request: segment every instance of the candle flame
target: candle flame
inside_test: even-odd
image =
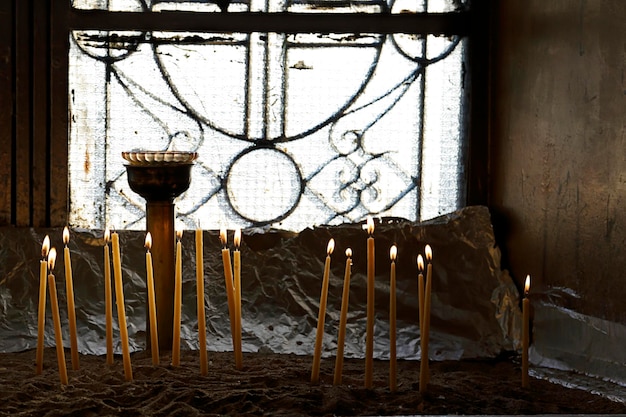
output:
[[[530,282],[531,280],[530,275],[527,275],[525,282],[524,290],[524,294],[527,295],[528,295],[530,287]]]
[[[63,231],[63,242],[66,246],[69,242],[70,238],[70,234],[69,230],[67,226],[66,225]]]
[[[424,271],[424,262],[423,258],[421,254],[420,253],[417,257],[417,262],[420,273]]]
[[[236,248],[239,248],[241,241],[241,230],[239,227],[235,230],[234,235],[234,239],[233,237],[234,244]]]
[[[220,240],[223,246],[226,246],[227,242],[227,235],[226,230],[223,226],[220,230]]]
[[[105,244],[108,244],[110,240],[110,230],[108,229],[106,229],[104,233],[104,238]]]
[[[397,256],[397,249],[396,245],[392,245],[390,249],[390,257],[391,261],[395,261]]]
[[[352,252],[351,248],[347,248],[345,252],[347,258],[348,257],[352,257]]]
[[[327,248],[327,254],[330,255],[334,251],[335,243],[334,239],[332,238],[331,238],[328,243]]]
[[[176,236],[177,240],[181,241],[183,234],[183,230],[181,229],[177,229],[176,232]]]
[[[374,230],[374,222],[371,216],[367,216],[367,230],[369,235],[373,234]]]
[[[56,259],[56,250],[53,246],[50,250],[48,257],[48,268],[51,272],[54,268]]]
[[[44,239],[42,244],[42,248],[41,253],[43,258],[44,258],[49,255],[48,254],[50,247],[50,240],[48,235],[46,235]]]
[[[150,251],[152,244],[152,240],[151,233],[149,232],[147,232],[145,239],[145,243],[144,247],[149,251]]]
[[[426,259],[428,262],[432,261],[432,257],[433,255],[431,246],[428,243],[425,247],[425,255]]]

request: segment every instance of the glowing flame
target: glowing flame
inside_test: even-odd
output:
[[[53,246],[50,250],[48,257],[48,268],[51,272],[54,268],[56,259],[56,250]]]
[[[333,251],[335,246],[335,242],[334,239],[331,238],[328,243],[327,248],[327,253],[328,255],[332,254]]]
[[[367,216],[367,230],[369,235],[373,234],[374,230],[374,222],[371,216]]]
[[[150,251],[152,244],[152,239],[150,231],[149,233],[148,231],[145,238],[145,242],[144,247],[149,251]]]
[[[63,242],[66,246],[68,244],[70,239],[70,235],[68,227],[66,226],[63,231]]]
[[[347,248],[345,252],[347,258],[348,257],[352,257],[352,252],[351,248]]]
[[[428,262],[432,261],[432,255],[433,257],[431,246],[427,244],[425,247],[425,255],[426,259]]]
[[[419,271],[422,272],[424,271],[424,262],[423,258],[421,254],[420,253],[417,257],[417,262]]]
[[[104,233],[104,238],[105,244],[108,244],[110,240],[110,231],[108,228]]]
[[[177,240],[181,241],[183,234],[183,230],[181,229],[177,229],[176,232],[176,236]]]
[[[41,253],[43,258],[45,258],[47,256],[50,249],[50,240],[48,235],[46,235],[44,239],[42,244],[42,248]]]
[[[220,230],[220,240],[223,246],[225,247],[227,243],[227,235],[226,230],[223,226]]]
[[[524,294],[527,295],[529,292],[530,286],[530,282],[531,280],[530,275],[527,275],[525,282],[524,290]]]
[[[397,256],[397,249],[396,245],[392,245],[390,249],[390,257],[391,261],[395,261]]]
[[[239,228],[237,228],[234,233],[234,239],[233,237],[235,247],[238,248],[239,248],[241,241],[241,229]]]

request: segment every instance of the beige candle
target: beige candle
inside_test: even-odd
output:
[[[390,257],[391,261],[390,272],[390,289],[389,287],[390,295],[390,334],[389,338],[390,342],[390,358],[389,381],[389,386],[391,393],[397,390],[397,373],[396,350],[396,266],[397,248],[394,244],[390,249]]]
[[[334,249],[334,239],[331,238],[328,243],[327,248],[327,255],[325,262],[319,307],[318,318],[314,351],[314,355],[311,376],[311,383],[318,383],[319,379],[321,355],[321,351],[323,339],[325,319],[330,269],[331,255]]]
[[[429,362],[429,338],[430,316],[431,293],[432,285],[432,266],[431,262],[432,256],[432,250],[430,245],[426,245],[425,252],[426,259],[428,263],[425,287],[423,317],[423,330],[421,333],[421,351],[420,378],[419,389],[420,393],[424,393],[430,379]]]
[[[182,245],[181,241],[183,233],[184,232],[180,229],[175,231],[177,240],[176,245],[175,276],[174,301],[173,322],[173,335],[172,358],[172,366],[180,366],[180,343],[182,296]]]
[[[208,367],[206,343],[206,324],[204,298],[204,275],[203,252],[203,231],[198,227],[195,232],[196,268],[197,306],[198,330],[200,357],[200,367],[201,375],[208,375]]]
[[[424,278],[423,274],[424,268],[424,263],[423,258],[420,253],[417,258],[418,270],[419,270],[418,279],[418,311],[420,334],[420,338],[423,333],[423,322],[424,310],[423,312],[424,304]]]
[[[528,299],[528,295],[530,287],[530,275],[527,275],[524,288],[524,297],[522,303],[523,312],[522,333],[522,387],[529,387],[529,377],[528,373],[529,361],[528,353],[530,333],[529,329],[530,313],[530,300]]]
[[[369,389],[373,387],[373,365],[374,329],[375,311],[374,307],[375,295],[375,247],[373,235],[374,229],[374,223],[372,217],[368,215],[367,220],[367,230],[369,236],[367,240],[367,317],[366,340],[365,376],[365,387]]]
[[[227,246],[227,237],[226,230],[222,228],[220,231],[220,239],[223,246],[222,253],[223,266],[225,281],[225,287],[227,298],[231,331],[231,338],[233,342],[233,352],[235,352],[235,315],[234,298],[233,275],[231,263],[230,252]]]
[[[242,345],[241,312],[241,260],[239,247],[241,240],[241,228],[236,228],[234,236],[234,241],[235,249],[233,253],[233,264],[234,280],[233,284],[234,292],[235,322],[235,338],[234,342],[235,350],[235,363],[237,369],[242,369]]]
[[[55,334],[56,349],[60,380],[62,384],[67,385],[68,383],[68,378],[62,337],[62,333],[59,310],[55,278],[53,273],[56,257],[56,248],[51,248],[48,259],[48,267],[50,272],[48,276],[48,285],[50,296],[51,305]]]
[[[48,259],[47,258],[50,246],[50,240],[47,234],[43,240],[41,253],[42,259],[40,262],[39,298],[38,309],[38,334],[36,356],[36,374],[41,374],[43,370],[44,333],[45,327],[46,292]]]
[[[347,258],[346,262],[342,296],[342,300],[340,318],[340,324],[338,336],[336,360],[335,367],[333,384],[336,385],[341,384],[342,380],[343,358],[347,317],[349,298],[349,292],[351,271],[352,259],[352,250],[348,247],[345,253]]]
[[[119,236],[117,232],[112,232],[112,239],[113,261],[116,298],[120,336],[122,348],[123,359],[125,378],[126,381],[132,381],[133,379],[128,336],[123,289],[123,284],[121,262],[121,257],[119,240]]]
[[[152,254],[150,253],[152,241],[151,233],[147,232],[145,240],[146,256],[146,268],[147,278],[146,283],[148,295],[149,312],[150,344],[153,365],[158,365],[160,362],[159,356],[158,333],[155,290]]]
[[[68,314],[68,318],[70,329],[70,338],[71,356],[72,370],[79,370],[79,360],[77,342],[77,331],[74,294],[73,285],[73,278],[70,251],[68,245],[70,238],[69,228],[66,226],[63,231],[64,257],[66,291]]]
[[[112,300],[111,277],[111,266],[109,242],[110,238],[110,231],[107,229],[104,233],[104,239],[105,243],[104,248],[104,275],[105,297],[105,312],[106,334],[106,363],[110,365],[114,364],[113,339],[112,312]]]

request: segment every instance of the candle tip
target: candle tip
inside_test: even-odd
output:
[[[530,287],[530,282],[531,280],[530,275],[527,275],[525,282],[524,289],[524,294],[527,295],[528,295]]]
[[[391,261],[395,261],[397,256],[397,249],[396,245],[392,245],[390,249],[390,257]]]
[[[421,254],[420,253],[417,257],[417,262],[419,271],[422,272],[423,272],[424,268],[424,262],[423,258]]]
[[[104,236],[105,244],[108,244],[110,240],[110,230],[108,229],[106,229],[104,233]]]
[[[54,268],[56,259],[56,250],[53,246],[50,250],[48,257],[48,267],[51,272]]]
[[[430,262],[432,259],[433,254],[431,246],[428,243],[425,247],[425,252],[426,260]]]
[[[374,222],[371,216],[369,214],[367,217],[367,230],[369,235],[373,234],[374,230]]]
[[[48,255],[50,247],[50,239],[48,235],[46,235],[43,241],[42,245],[42,249],[41,253],[43,258],[44,258]]]
[[[241,228],[238,227],[235,231],[233,241],[234,239],[234,244],[237,248],[240,246],[241,240]]]
[[[331,238],[328,243],[327,248],[327,254],[330,255],[334,251],[335,243],[334,239],[332,238]]]
[[[345,252],[347,258],[348,257],[352,257],[352,252],[351,248],[347,248]]]
[[[144,247],[149,251],[150,251],[152,242],[151,232],[147,232],[146,234]]]
[[[65,225],[63,232],[63,242],[66,246],[67,245],[70,239],[70,235],[69,228],[66,226]]]

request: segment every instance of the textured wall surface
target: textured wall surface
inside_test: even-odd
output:
[[[626,111],[626,3],[622,1],[514,0],[500,3],[495,12],[494,69],[491,151],[492,196],[491,203],[497,233],[505,251],[504,262],[519,286],[527,274],[532,274],[535,291],[540,292],[556,287],[570,288],[558,303],[586,314],[619,323],[626,323],[626,299],[624,242],[626,238],[626,151],[624,147]]]

